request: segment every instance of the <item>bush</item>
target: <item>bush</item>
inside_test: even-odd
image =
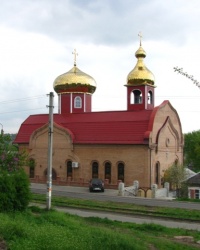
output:
[[[23,169],[18,169],[20,170],[9,173],[6,171],[2,171],[0,175],[0,212],[7,211],[21,211],[26,209],[29,203],[31,198],[30,183],[28,177],[24,171]]]
[[[27,154],[24,152],[20,152],[17,146],[12,144],[10,135],[0,134],[0,212],[5,211],[20,211],[25,210],[28,205],[31,198],[30,183],[28,177],[24,171],[22,167],[27,165]]]

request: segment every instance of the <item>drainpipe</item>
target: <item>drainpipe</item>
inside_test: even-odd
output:
[[[152,185],[152,151],[156,148],[157,144],[153,143],[150,145],[149,144],[150,156],[150,188]]]
[[[151,154],[152,150],[149,146],[150,154],[150,189],[152,185],[151,181],[152,177],[152,161],[151,163],[152,153]]]

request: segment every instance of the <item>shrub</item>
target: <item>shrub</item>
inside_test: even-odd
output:
[[[31,196],[30,187],[30,183],[28,177],[24,171],[22,167],[26,165],[27,161],[27,154],[24,152],[19,152],[17,145],[12,144],[10,135],[0,134],[0,211],[9,211],[24,210],[28,206]]]
[[[31,198],[30,183],[28,177],[22,168],[20,170],[10,173],[6,171],[2,171],[0,175],[0,211],[21,211],[26,209],[29,203]]]

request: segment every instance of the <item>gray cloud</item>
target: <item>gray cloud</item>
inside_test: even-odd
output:
[[[166,40],[177,43],[184,43],[190,31],[195,24],[199,23],[199,17],[197,12],[188,11],[191,1],[174,1],[170,0],[166,2],[157,0],[151,1],[146,0],[142,1],[130,0],[98,0],[94,1],[90,0],[83,1],[61,0],[57,1],[39,0],[30,1],[21,0],[15,1],[10,0],[1,2],[0,18],[1,24],[32,32],[44,34],[64,43],[76,41],[87,43],[118,45],[129,44],[136,38],[136,34],[141,30],[145,36],[145,39],[155,40]],[[200,6],[197,1],[193,1],[199,6]]]
[[[182,67],[199,79],[198,65],[200,34],[199,28],[200,24],[199,14],[200,0],[170,0],[166,1],[154,0],[58,0],[1,0],[0,13],[0,77],[1,97],[0,122],[11,131],[17,131],[21,123],[29,114],[48,112],[45,108],[48,103],[48,97],[40,101],[32,100],[25,102],[18,102],[6,105],[1,103],[5,100],[10,100],[49,93],[52,89],[52,83],[56,76],[70,69],[73,63],[72,50],[76,45],[79,53],[78,64],[82,70],[98,79],[98,90],[95,94],[93,101],[99,100],[100,106],[96,105],[96,110],[103,110],[102,103],[102,96],[116,107],[115,101],[121,99],[121,88],[129,71],[135,66],[135,60],[134,53],[139,43],[138,32],[141,31],[144,37],[144,48],[147,53],[146,64],[155,75],[159,91],[165,93],[161,95],[182,95],[182,93],[196,95],[196,89],[191,93],[192,89],[188,83],[184,85],[183,81],[188,80],[175,75],[173,71],[174,66]],[[188,112],[185,125],[188,121],[187,130],[192,126],[198,126],[198,122],[189,122],[198,116],[192,117],[192,112]],[[16,111],[22,112],[4,114],[2,113]],[[120,108],[122,103],[118,101],[119,105]],[[199,107],[200,104],[192,106]],[[114,96],[118,91],[119,95]],[[136,47],[131,46],[136,43]],[[180,108],[185,107],[185,103]],[[44,110],[39,110],[40,106]]]

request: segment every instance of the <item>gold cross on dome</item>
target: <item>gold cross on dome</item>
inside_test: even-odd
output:
[[[76,66],[76,61],[78,54],[76,51],[76,49],[73,49],[75,50],[71,53],[74,55],[74,66]]]
[[[140,31],[138,35],[140,38],[140,47],[142,44],[142,33]]]

